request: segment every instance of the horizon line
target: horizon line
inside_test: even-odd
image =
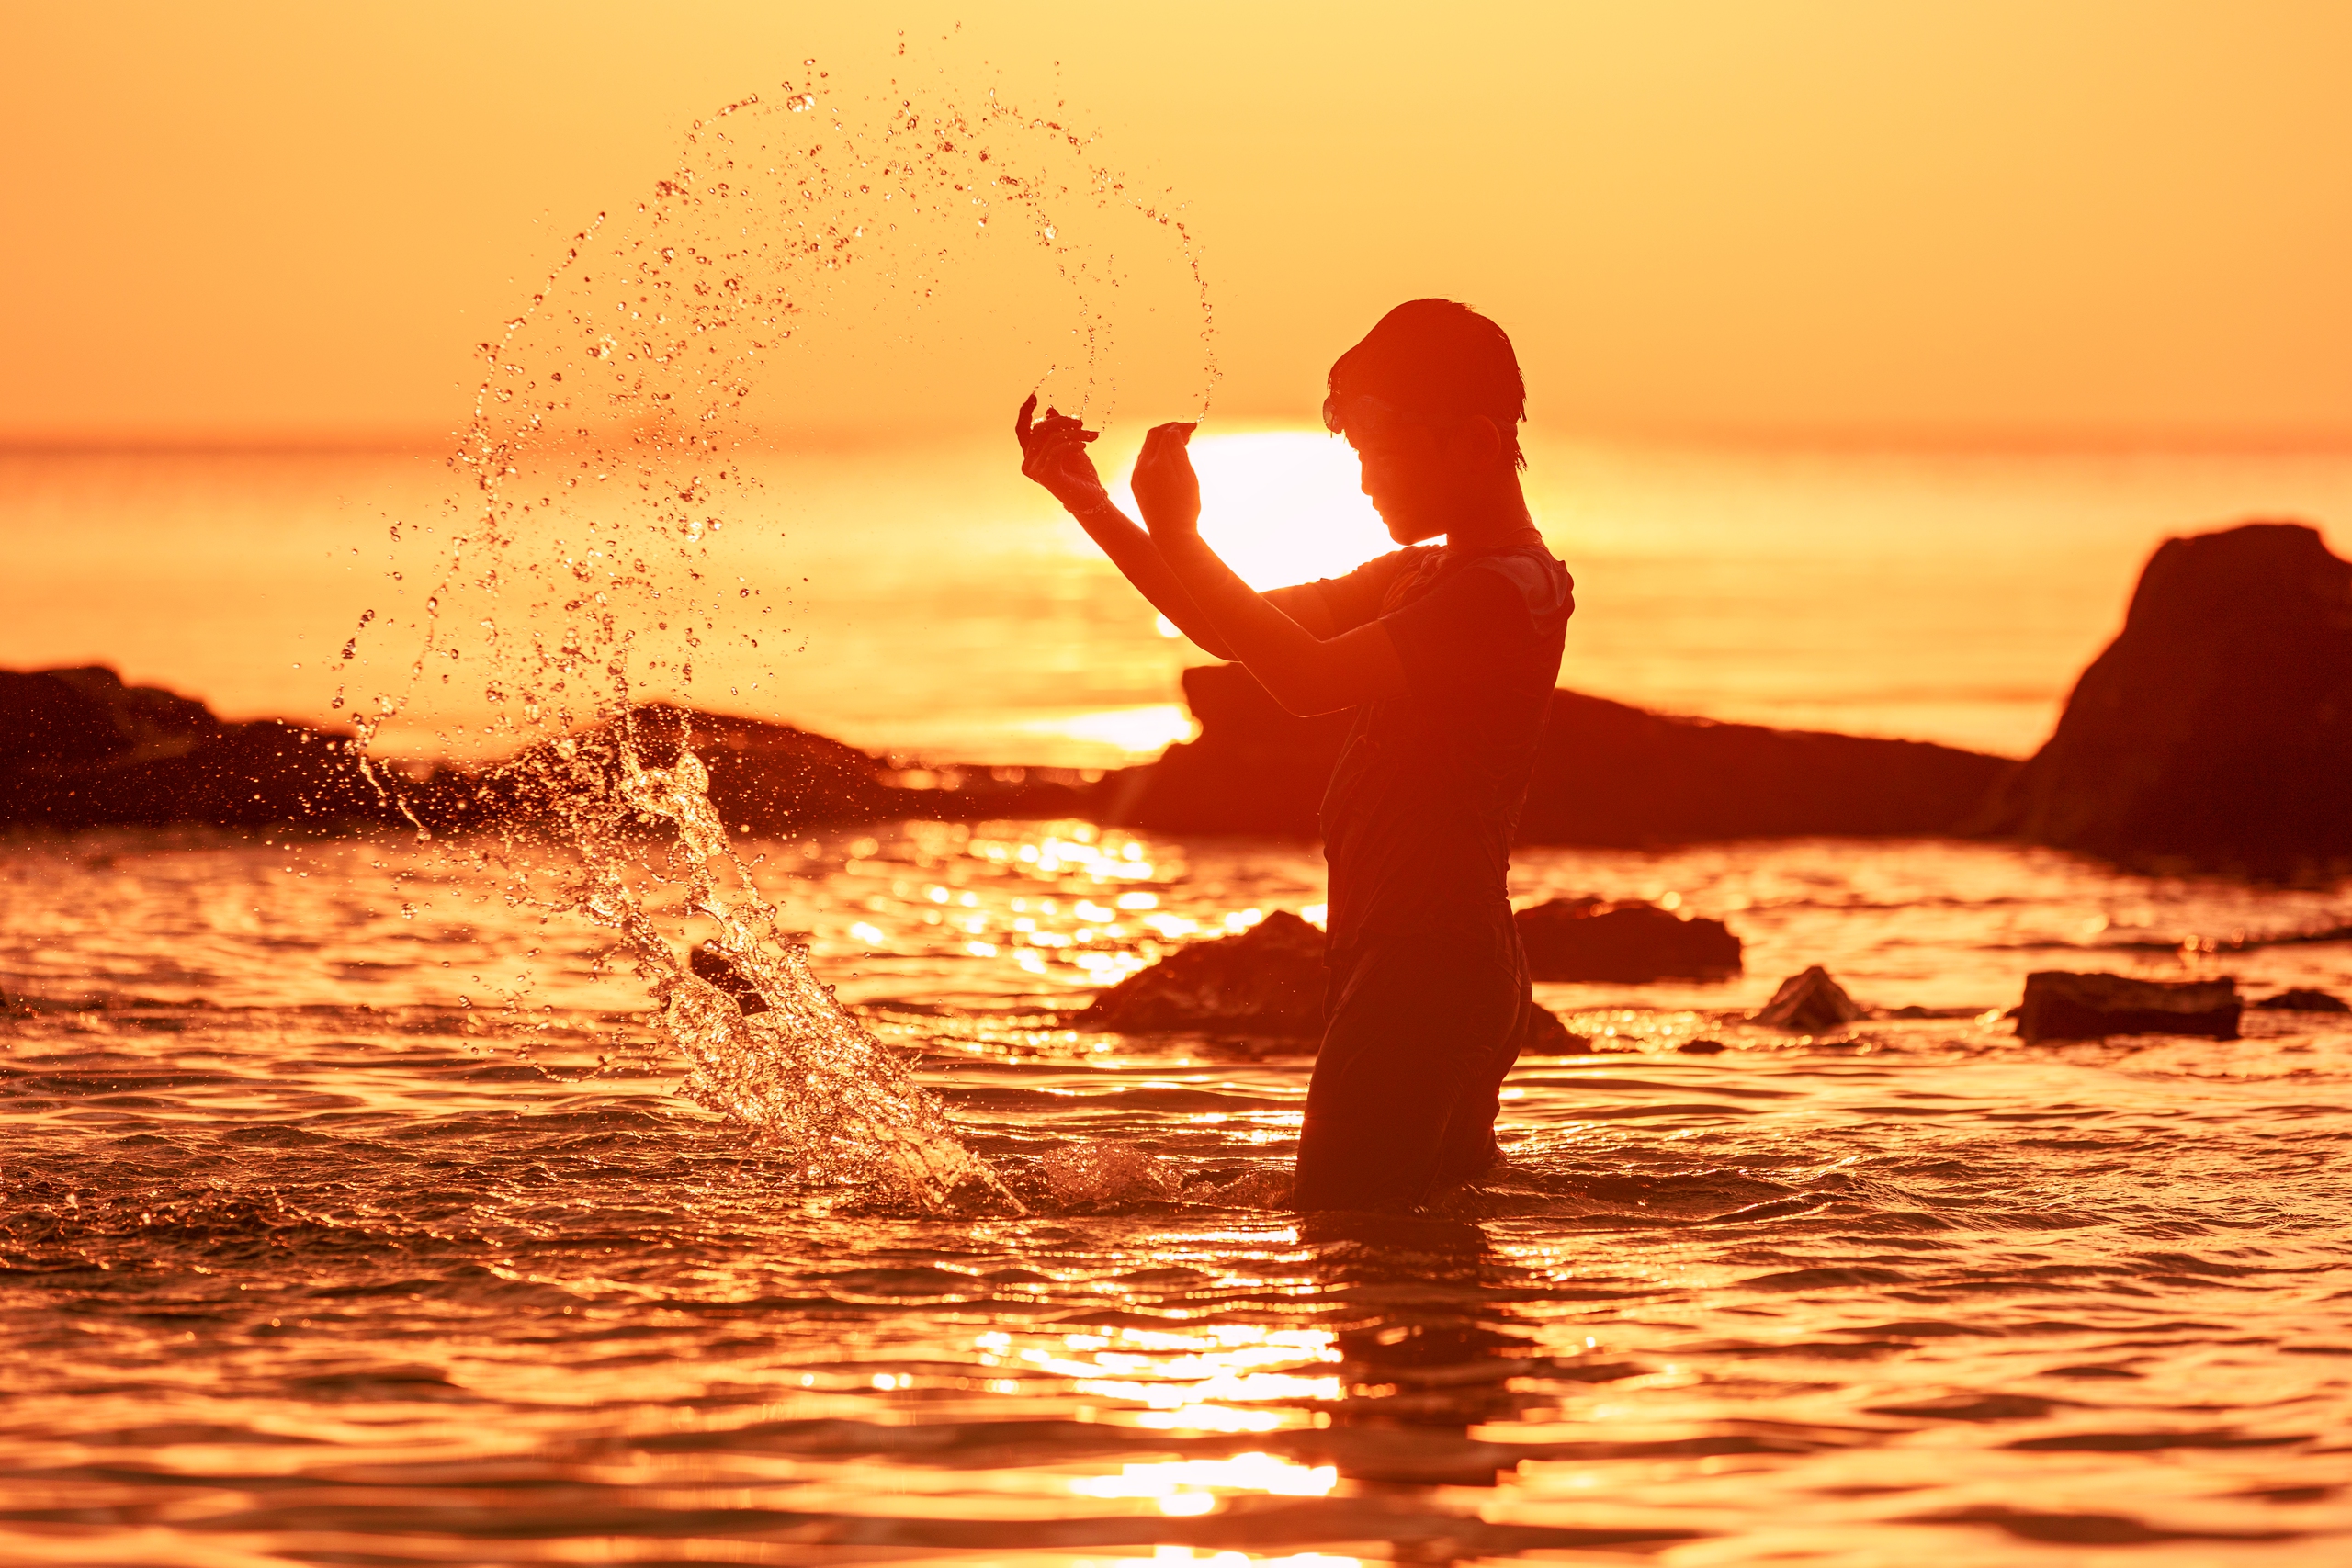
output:
[[[2256,430],[2147,426],[2007,428],[1991,426],[1692,424],[1689,425],[1610,425],[1529,421],[1527,434],[1552,444],[1795,452],[1984,455],[2352,455],[2352,428],[2303,427]],[[51,457],[356,456],[449,457],[457,450],[464,433],[380,430],[293,432],[264,430],[207,434],[162,432],[0,432],[0,457]],[[897,426],[886,433],[867,424],[797,428],[792,444],[825,448],[899,447],[982,437],[996,431],[991,423]],[[1292,429],[1321,434],[1320,423],[1309,416],[1268,412],[1236,412],[1205,420],[1210,435],[1220,423],[1236,433]],[[741,446],[775,449],[785,443],[749,424],[737,437]],[[631,427],[616,423],[598,434],[605,439],[626,438]]]

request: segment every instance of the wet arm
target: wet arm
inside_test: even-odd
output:
[[[1169,567],[1152,538],[1104,495],[1101,500],[1069,509],[1085,530],[1133,586],[1164,616],[1198,647],[1215,658],[1230,660],[1238,657]]]
[[[1189,527],[1173,529],[1151,540],[1167,569],[1225,643],[1285,710],[1303,716],[1351,706],[1374,698],[1400,694],[1407,689],[1404,670],[1385,627],[1375,620],[1332,637],[1322,637],[1302,621],[1317,621],[1328,630],[1332,618],[1318,592],[1309,585],[1262,595],[1252,590]]]

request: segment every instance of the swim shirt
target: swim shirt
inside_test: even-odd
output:
[[[1495,547],[1410,547],[1376,558],[1345,576],[1315,582],[1340,632],[1379,620],[1386,626],[1408,680],[1406,694],[1360,705],[1323,802],[1321,818],[1329,873],[1329,950],[1340,959],[1368,944],[1447,934],[1509,944],[1508,855],[1562,660],[1566,626],[1574,609],[1573,579],[1531,527],[1521,540]]]

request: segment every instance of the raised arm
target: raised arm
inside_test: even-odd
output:
[[[1306,716],[1404,693],[1406,675],[1388,631],[1376,620],[1333,637],[1330,611],[1312,587],[1277,591],[1283,603],[1253,591],[1198,536],[1199,491],[1186,450],[1192,424],[1158,425],[1148,434],[1132,485],[1159,558],[1217,635],[1286,710]],[[1303,619],[1320,620],[1314,630]]]
[[[1085,449],[1099,433],[1083,429],[1079,421],[1048,407],[1044,419],[1032,423],[1037,400],[1034,394],[1021,406],[1014,428],[1023,454],[1023,472],[1058,499],[1135,588],[1178,629],[1211,656],[1227,660],[1237,657],[1164,560],[1149,535],[1114,505]]]

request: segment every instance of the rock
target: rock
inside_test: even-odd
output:
[[[469,774],[446,769],[412,795],[412,808],[436,829],[476,828],[515,814],[533,816],[552,802],[568,810],[612,797],[625,740],[643,768],[671,768],[689,744],[708,774],[707,796],[730,831],[774,834],[823,825],[913,818],[960,820],[1082,815],[1089,794],[1074,771],[1038,769],[958,769],[886,771],[882,760],[835,740],[786,725],[649,703],[631,711],[627,725],[614,719],[560,742],[541,742],[507,761]],[[889,781],[914,773],[926,777],[929,786],[914,789]]]
[[[1318,1038],[1324,1026],[1326,934],[1293,913],[1277,910],[1243,933],[1191,944],[1114,986],[1071,1020],[1080,1026],[1133,1032],[1208,1030],[1273,1037]],[[1592,1042],[1572,1032],[1549,1010],[1533,1006],[1521,1042],[1522,1054],[1538,1055],[1579,1054]]]
[[[1693,1055],[1714,1055],[1724,1053],[1728,1047],[1721,1041],[1711,1039],[1695,1039],[1682,1043],[1677,1047],[1678,1053]]]
[[[315,831],[416,821],[437,831],[476,830],[518,812],[532,815],[554,794],[571,804],[609,790],[624,733],[615,721],[572,737],[569,756],[548,742],[486,769],[437,768],[419,779],[388,773],[379,791],[349,750],[347,735],[276,720],[227,724],[197,701],[155,688],[126,686],[110,669],[0,671],[0,823],[74,828],[200,822],[230,827],[295,826]],[[1069,769],[887,770],[883,760],[794,727],[655,705],[635,709],[628,735],[644,766],[669,766],[687,738],[710,773],[709,795],[731,829],[779,833],[824,824],[916,818],[957,820],[1086,815],[1093,788]],[[930,787],[907,787],[904,782],[920,775]]]
[[[1783,982],[1769,1003],[1751,1019],[1751,1022],[1797,1032],[1815,1033],[1829,1031],[1863,1017],[1866,1011],[1819,965],[1814,965]]]
[[[1274,1036],[1317,1036],[1323,1029],[1326,935],[1294,913],[1276,910],[1246,932],[1187,945],[1106,990],[1073,1021],[1083,1027],[1135,1032],[1222,1029]]]
[[[1587,1051],[1592,1043],[1590,1037],[1570,1032],[1557,1015],[1540,1005],[1532,1005],[1521,1040],[1521,1055],[1525,1056],[1579,1055]]]
[[[2087,1039],[2131,1033],[2188,1035],[2230,1039],[2238,1037],[2241,1005],[2233,979],[2171,983],[2143,981],[2104,973],[2085,974],[2048,971],[2029,974],[2018,1021],[2018,1036],[2026,1041]]]
[[[1228,833],[1312,839],[1317,837],[1319,805],[1351,720],[1345,711],[1299,719],[1280,707],[1244,667],[1233,664],[1189,668],[1180,676],[1184,700],[1204,731],[1198,739],[1170,745],[1156,761],[1106,777],[1096,814],[1108,823],[1176,832]]]
[[[1951,831],[1980,812],[1988,791],[2017,764],[2002,759],[1926,743],[1791,731],[1670,716],[1576,693],[1555,691],[1520,823],[1520,841],[1624,846],[1763,836],[1933,834]],[[1282,710],[1244,668],[1229,665],[1188,669],[1182,678],[1184,695],[1204,731],[1197,740],[1170,747],[1157,762],[1105,780],[1095,813],[1106,822],[1165,830],[1317,837],[1319,802],[1350,724],[1345,713],[1299,719]]]
[[[1680,917],[1654,904],[1640,901],[1609,902],[1594,897],[1555,899],[1518,912],[1514,918],[1532,978],[1543,981],[1642,983],[1668,978],[1714,978],[1740,972],[1742,943],[1720,920]]]
[[[101,666],[28,671],[0,671],[0,761],[10,769],[76,767],[132,757],[151,758],[181,755],[224,727],[201,703],[157,688],[125,686],[115,671]]]
[[[2253,1004],[2256,1008],[2263,1010],[2328,1013],[2352,1013],[2352,1006],[2330,993],[2314,988],[2298,987],[2283,991]]]
[[[2163,543],[2145,567],[2119,636],[2080,676],[2052,737],[1997,793],[1980,822],[1985,829],[2153,869],[2203,868],[2267,876],[2309,875],[2352,861],[2352,564],[2330,554],[2315,529],[2295,523],[2256,523]]]
[[[187,822],[250,827],[286,824],[325,827],[397,820],[397,814],[367,783],[348,751],[345,736],[273,720],[232,724],[218,719],[202,704],[156,688],[125,686],[112,670],[94,667],[0,673],[0,821],[63,829],[115,824],[154,825]]]
[[[730,959],[705,943],[692,948],[689,954],[689,968],[694,975],[710,983],[733,999],[746,1017],[771,1010],[769,1004],[748,976],[744,976]]]

